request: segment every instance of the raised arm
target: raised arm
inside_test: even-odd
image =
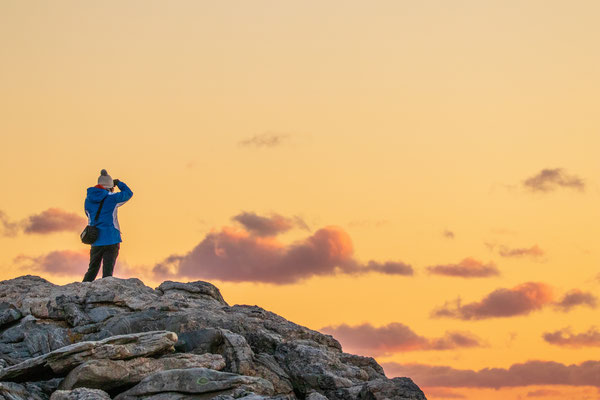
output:
[[[120,192],[113,195],[117,203],[123,203],[127,201],[133,196],[133,192],[131,190],[124,182],[120,181],[116,182],[116,184],[120,191]]]

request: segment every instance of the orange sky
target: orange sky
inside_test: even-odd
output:
[[[90,248],[80,243],[85,189],[95,184],[101,168],[130,185],[135,196],[118,211],[124,237],[115,274],[138,277],[152,287],[163,279],[208,280],[217,285],[229,303],[256,304],[310,328],[334,333],[347,351],[374,355],[393,377],[394,368],[421,368],[415,379],[430,399],[599,399],[600,375],[600,359],[597,289],[600,285],[598,151],[600,147],[598,22],[600,3],[549,1],[295,1],[102,1],[27,2],[6,0],[0,4],[0,113],[2,198],[0,202],[0,279],[32,273],[61,284],[81,279]],[[596,381],[574,380],[554,386],[527,380],[512,388],[510,367],[524,363],[525,376],[547,366],[531,361],[553,362],[582,374],[595,367]],[[450,367],[445,385],[428,381],[437,365]],[[494,388],[480,370],[496,367],[501,388]],[[171,255],[177,260],[160,275],[157,268]],[[465,370],[471,383],[456,383]],[[260,230],[266,224],[274,230],[270,234]]]

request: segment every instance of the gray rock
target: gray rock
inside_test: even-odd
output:
[[[21,312],[17,308],[11,304],[4,302],[0,303],[0,327],[3,327],[21,318],[22,316]]]
[[[79,388],[74,390],[59,390],[53,393],[49,400],[111,400],[110,396],[105,392],[101,390],[95,389],[83,388]]]
[[[305,400],[329,400],[325,396],[317,392],[312,392],[306,396]]]
[[[273,395],[273,387],[271,383],[261,378],[251,377],[201,368],[185,369],[162,371],[147,377],[131,389],[116,396],[114,400],[126,400],[147,399],[151,395],[174,392],[193,395],[209,393],[213,396],[232,393],[236,388],[258,394]]]
[[[219,290],[213,285],[207,282],[200,281],[184,283],[169,281],[165,281],[156,289],[168,297],[175,299],[179,299],[184,296],[184,301],[189,301],[189,298],[196,298],[208,300],[215,300],[220,305],[228,306],[228,305],[223,298]]]
[[[376,400],[399,399],[421,400],[425,399],[425,395],[415,383],[409,378],[402,377],[404,378],[382,379],[367,382],[360,391],[358,398],[362,400]]]
[[[88,366],[77,371],[95,371],[116,364],[91,362],[95,359],[129,362],[128,371],[139,365],[132,359],[156,357],[141,354],[118,357],[101,357],[85,346],[68,355],[54,355],[47,360],[38,358],[81,343],[108,340],[112,337],[154,331],[175,332],[180,339],[175,345],[178,352],[200,355],[210,353],[222,356],[226,364],[225,370],[256,379],[263,378],[272,383],[273,393],[267,394],[243,388],[231,389],[214,396],[259,396],[286,399],[304,398],[317,392],[331,400],[375,399],[390,396],[396,399],[424,398],[413,386],[386,378],[382,369],[374,359],[343,353],[340,344],[331,336],[303,327],[256,306],[227,305],[217,288],[206,282],[181,283],[167,281],[154,290],[135,279],[103,278],[90,283],[74,283],[60,287],[38,277],[27,276],[0,282],[0,302],[7,303],[25,317],[0,327],[0,357],[8,367],[0,371],[0,379],[20,381],[47,379],[57,376],[64,376],[72,369],[87,362]],[[166,399],[181,398],[181,393],[167,389],[147,396]],[[188,398],[206,398],[205,394],[187,393]],[[143,373],[132,371],[133,376],[141,377]],[[101,374],[103,379],[114,379]],[[62,360],[53,361],[56,356]]]
[[[11,382],[0,382],[0,399],[13,400],[48,400],[48,396],[43,394],[41,391],[33,390],[25,385]]]
[[[52,392],[56,390],[60,382],[60,379],[54,379],[49,381],[35,382],[29,382],[21,384],[10,382],[0,382],[0,399],[11,400],[48,400]]]
[[[177,336],[174,332],[159,331],[128,335],[114,336],[101,341],[95,342],[90,341],[73,344],[32,359],[27,360],[21,363],[4,369],[0,371],[0,380],[15,381],[24,381],[51,375],[61,376],[81,364],[92,359],[104,359],[119,360],[145,356],[149,356],[166,353],[174,350],[174,344],[177,340]]]
[[[292,395],[294,390],[289,376],[278,363],[272,355],[265,353],[260,353],[254,357],[254,365],[255,375],[268,380],[274,385],[275,393],[287,395]]]
[[[111,391],[118,388],[130,387],[138,383],[147,376],[160,371],[174,369],[199,368],[207,368],[215,370],[222,370],[225,366],[225,362],[222,356],[215,354],[172,354],[157,359],[142,357],[126,360],[116,360],[104,359],[88,361],[73,369],[61,383],[60,388],[67,390],[79,387],[96,388]]]

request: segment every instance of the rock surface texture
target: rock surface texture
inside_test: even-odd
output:
[[[216,287],[206,282],[183,283],[167,281],[153,290],[137,279],[104,278],[88,283],[73,283],[60,287],[33,275],[0,282],[0,399],[66,400],[103,399],[132,400],[144,399],[161,400],[199,399],[206,400],[381,400],[388,399],[425,400],[424,393],[408,378],[388,379],[374,359],[345,353],[334,338],[298,325],[256,306],[228,305]]]

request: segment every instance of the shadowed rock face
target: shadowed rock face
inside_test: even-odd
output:
[[[103,278],[90,283],[76,283],[58,286],[36,276],[24,276],[0,283],[0,399],[104,399],[108,398],[169,400],[180,399],[249,400],[272,399],[347,400],[426,399],[420,389],[408,378],[387,379],[375,359],[343,353],[340,345],[334,338],[295,324],[257,306],[228,305],[216,287],[206,282],[179,283],[166,281],[155,290],[134,279]]]

